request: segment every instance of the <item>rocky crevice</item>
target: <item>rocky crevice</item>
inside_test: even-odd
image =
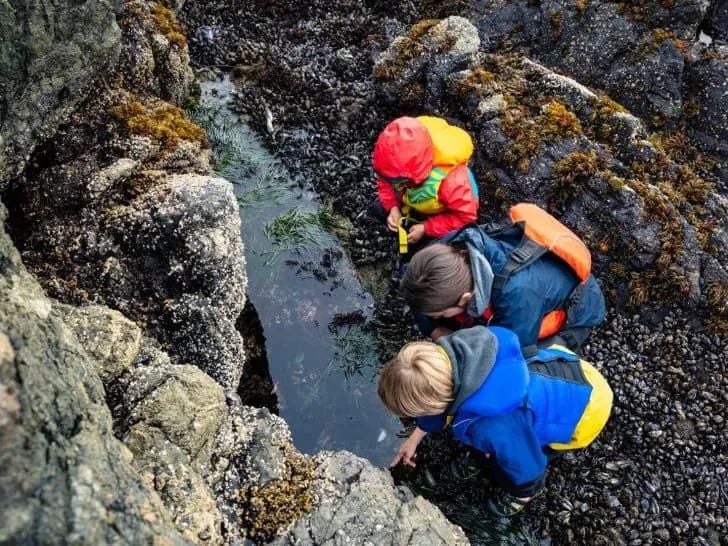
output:
[[[96,57],[96,42],[71,76],[73,97],[47,104],[54,111],[42,122],[32,117],[27,131],[0,117],[0,144],[17,143],[0,153],[23,151],[9,170],[0,171],[0,194],[10,213],[0,204],[0,405],[0,542],[122,544],[154,542],[220,544],[271,540],[318,504],[344,502],[310,494],[322,478],[313,474],[316,463],[335,467],[355,462],[381,479],[387,474],[346,452],[313,463],[294,449],[286,423],[266,410],[241,405],[239,395],[246,357],[241,331],[255,331],[244,309],[246,280],[238,208],[229,182],[211,175],[210,155],[204,134],[179,107],[195,90],[182,28],[168,4],[130,0],[117,5],[120,33],[108,5],[91,2],[78,21],[111,40],[105,47],[115,53],[106,72]],[[0,86],[34,89],[44,87],[43,77],[18,83],[16,70],[33,72],[33,57],[22,68],[0,64]],[[450,542],[463,540],[462,532],[431,507],[431,514],[417,524],[426,538],[433,519]],[[21,49],[37,35],[19,32],[1,46]],[[60,23],[74,9],[61,3],[43,8]],[[26,108],[25,98],[9,94],[1,112]],[[353,509],[364,522],[376,504],[363,507],[354,502]],[[0,29],[18,15],[0,7]],[[403,501],[393,496],[386,501],[394,515]],[[50,76],[62,80],[66,74],[49,70]],[[387,526],[408,525],[399,517]]]

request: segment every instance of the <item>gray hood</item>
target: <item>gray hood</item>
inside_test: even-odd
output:
[[[462,403],[480,387],[492,370],[498,349],[498,341],[495,335],[483,326],[475,326],[475,327],[459,330],[449,335],[441,337],[436,342],[445,349],[452,366],[454,399],[447,411],[448,415],[454,415]]]
[[[478,251],[476,247],[467,242],[467,247],[469,255],[470,266],[474,284],[473,297],[469,302],[466,310],[469,315],[475,317],[481,317],[486,310],[490,303],[490,299],[494,277],[491,265],[482,253]]]

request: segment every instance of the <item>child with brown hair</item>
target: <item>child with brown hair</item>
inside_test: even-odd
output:
[[[606,311],[604,297],[598,284],[588,269],[580,271],[581,277],[560,257],[544,248],[532,259],[521,253],[523,232],[515,223],[512,232],[503,231],[496,236],[478,226],[467,227],[427,246],[412,257],[401,284],[401,292],[407,304],[414,312],[417,325],[422,333],[435,339],[460,328],[481,324],[500,325],[514,330],[527,354],[534,352],[538,342],[557,336],[553,341],[564,345],[573,350],[578,350],[592,328],[604,320]]]
[[[515,334],[505,328],[476,326],[440,337],[437,342],[415,342],[405,345],[380,373],[378,392],[385,406],[397,416],[417,418],[417,428],[403,444],[392,462],[391,467],[400,462],[413,466],[417,447],[427,433],[439,430],[449,424],[456,439],[493,458],[509,485],[506,492],[497,499],[489,501],[488,507],[498,515],[513,516],[543,490],[547,464],[551,453],[587,447],[605,426],[611,412],[612,392],[606,381],[594,367],[563,347],[554,346],[540,351],[526,363]]]

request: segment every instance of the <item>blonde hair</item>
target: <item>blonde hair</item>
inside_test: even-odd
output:
[[[407,343],[393,359],[389,361],[383,369],[379,378],[378,393],[385,406],[394,414],[404,417],[416,417],[426,415],[439,415],[446,411],[453,399],[453,387],[451,363],[445,353],[434,343],[422,341]]]

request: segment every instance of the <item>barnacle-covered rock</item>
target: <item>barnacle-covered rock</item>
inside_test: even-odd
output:
[[[178,106],[182,105],[196,87],[196,80],[190,67],[186,36],[173,11],[163,2],[151,2],[139,0],[124,0],[120,22],[122,33],[122,47],[119,62],[119,74],[125,88],[135,90],[138,94],[155,96]]]

